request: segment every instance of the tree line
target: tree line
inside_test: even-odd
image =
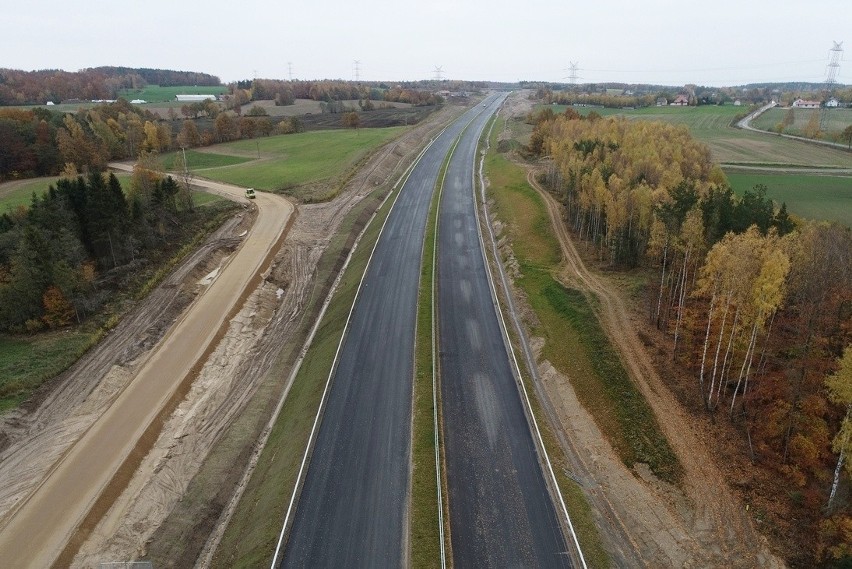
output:
[[[87,176],[62,178],[43,195],[34,195],[30,206],[0,215],[0,330],[12,332],[33,331],[81,322],[99,308],[107,297],[110,280],[107,275],[116,275],[139,263],[148,252],[166,246],[180,230],[182,219],[193,212],[189,188],[168,177],[164,178],[145,167],[144,161],[137,166],[127,193],[114,175],[94,171]]]
[[[648,320],[671,337],[671,358],[694,377],[694,401],[717,421],[727,421],[742,435],[749,460],[780,477],[791,490],[786,498],[796,510],[799,521],[813,539],[802,541],[801,559],[825,561],[852,557],[852,512],[848,492],[852,465],[844,458],[852,449],[852,377],[842,372],[852,336],[852,231],[839,224],[796,219],[766,197],[766,188],[758,185],[740,197],[734,194],[706,146],[693,140],[684,126],[595,116],[584,118],[569,108],[563,116],[544,111],[530,118],[535,125],[528,149],[533,156],[549,158],[542,179],[565,206],[565,223],[595,250],[601,263],[649,269],[647,308]]]
[[[74,72],[59,70],[46,70],[28,71],[0,68],[0,105],[42,105],[50,101],[116,99],[121,89],[138,89],[150,84],[165,86],[196,85],[215,86],[221,85],[219,78],[205,73],[141,68],[113,67],[97,67]]]
[[[221,106],[214,102],[191,103],[180,110],[188,118],[180,122],[175,112],[173,120],[167,120],[119,98],[115,103],[103,104],[91,109],[82,109],[75,113],[60,113],[41,108],[29,110],[0,108],[0,181],[37,176],[58,175],[69,163],[78,171],[104,168],[110,160],[136,159],[145,152],[166,152],[175,148],[204,146],[244,138],[298,132],[302,130],[301,122],[296,117],[272,119],[264,114],[243,116],[221,111]],[[200,116],[207,121],[193,120]]]
[[[359,82],[327,80],[317,81],[255,79],[250,82],[238,82],[229,86],[231,95],[240,99],[242,105],[251,100],[275,100],[278,105],[292,105],[296,99],[308,99],[330,103],[342,101],[361,100],[409,103],[416,106],[423,106],[439,104],[443,101],[429,89],[375,82]]]

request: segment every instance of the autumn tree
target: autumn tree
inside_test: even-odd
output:
[[[810,117],[804,131],[805,136],[808,138],[815,139],[820,137],[821,131],[820,126],[819,111],[813,110],[815,111],[811,111]]]
[[[832,449],[839,454],[835,470],[827,507],[830,509],[836,494],[840,479],[841,470],[844,465],[846,454],[852,452],[852,346],[847,346],[839,363],[839,369],[824,380],[829,393],[829,397],[832,402],[845,408],[845,414],[841,422],[840,428],[834,439]],[[852,467],[848,461],[845,465],[847,474],[852,476]]]
[[[342,123],[345,128],[357,129],[360,124],[360,118],[357,112],[352,111],[344,114],[342,118]]]
[[[841,136],[841,140],[846,140],[849,149],[852,149],[852,125],[848,125],[844,130]]]

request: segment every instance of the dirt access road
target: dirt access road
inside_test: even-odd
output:
[[[109,407],[63,454],[47,471],[28,495],[11,507],[0,527],[0,567],[48,567],[55,561],[78,526],[87,515],[126,460],[134,460],[132,454],[140,438],[188,377],[194,374],[210,348],[251,283],[255,281],[273,251],[280,243],[294,210],[293,204],[281,196],[259,193],[255,201],[258,211],[254,224],[235,253],[222,268],[211,285],[176,322],[146,359],[133,379],[117,394]],[[243,199],[243,188],[197,180],[197,184],[234,199]]]
[[[745,505],[734,496],[709,450],[712,443],[678,401],[656,367],[640,335],[643,328],[643,317],[632,310],[621,286],[609,277],[587,268],[564,222],[562,205],[535,180],[535,168],[517,161],[519,167],[528,169],[527,181],[541,196],[546,205],[550,223],[562,251],[563,264],[554,277],[567,286],[592,293],[600,303],[596,313],[602,326],[620,354],[623,364],[651,407],[663,432],[684,468],[683,482],[678,488],[655,478],[646,465],[625,466],[577,398],[568,378],[539,355],[545,339],[532,337],[529,342],[535,354],[541,383],[536,389],[552,424],[557,425],[556,434],[565,450],[572,476],[581,484],[593,510],[596,522],[615,565],[621,567],[673,567],[780,568],[785,564],[770,551],[767,540],[757,531]],[[508,117],[525,117],[532,109],[530,101],[523,96],[513,96],[506,102]],[[535,322],[535,317],[521,292],[515,288],[513,295],[525,322]],[[517,274],[510,243],[502,236],[501,252],[510,274]],[[513,137],[507,127],[498,139],[507,140]],[[495,230],[499,235],[502,225],[495,221]]]
[[[566,263],[560,278],[565,284],[591,291],[600,301],[600,319],[610,338],[614,341],[631,376],[652,408],[666,436],[684,468],[683,491],[656,480],[647,468],[638,468],[634,474],[604,455],[601,448],[581,453],[590,458],[586,465],[598,484],[598,499],[606,502],[606,510],[622,531],[630,537],[634,556],[647,566],[779,567],[784,565],[769,551],[766,540],[756,532],[745,509],[726,486],[724,478],[705,449],[705,442],[690,426],[690,421],[656,370],[637,332],[637,324],[613,285],[587,269],[562,221],[562,206],[538,184],[530,171],[528,181],[544,199]],[[574,397],[565,395],[565,387],[551,381],[548,388],[561,406]],[[600,468],[603,462],[613,462],[605,468]]]

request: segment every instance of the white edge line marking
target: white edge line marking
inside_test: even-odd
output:
[[[566,520],[575,546],[580,558],[583,568],[587,569],[587,565],[581,549],[563,497],[560,489],[536,419],[524,384],[516,355],[506,325],[486,254],[479,215],[476,215],[477,228],[482,248],[482,252],[486,265],[486,270],[496,311],[499,317],[506,342],[509,347],[510,352],[524,397],[525,402],[542,452],[549,472],[554,489],[559,499],[563,514]],[[485,186],[483,172],[485,153],[480,158],[479,167],[479,184],[483,210],[487,219],[489,219],[485,200]],[[486,137],[486,153],[490,146],[490,135],[497,120],[493,121]],[[489,234],[493,244],[496,241],[489,221]],[[476,171],[473,175],[474,181],[474,199],[476,204]],[[500,263],[499,258],[495,258],[495,263]],[[510,290],[506,288],[506,295]],[[516,319],[514,324],[519,325]]]
[[[283,542],[297,496],[300,492],[303,477],[308,458],[312,451],[314,439],[325,404],[332,378],[336,370],[341,349],[346,338],[351,318],[372,260],[372,258],[391,213],[401,192],[401,188],[395,195],[393,203],[383,223],[362,275],[345,324],[323,392],[319,406],[302,460],[288,508],[272,560],[271,569],[275,567]],[[416,159],[393,187],[394,191],[399,185],[401,180],[403,187],[416,166],[428,150],[447,128],[447,126],[437,134],[421,152]],[[373,215],[365,228],[364,232],[369,228],[377,213],[395,192],[391,191]],[[316,320],[315,329],[321,320],[321,314]],[[340,275],[344,274],[346,266],[341,269]],[[355,246],[352,251],[354,255]]]

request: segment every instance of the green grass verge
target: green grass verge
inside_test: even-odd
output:
[[[35,389],[47,379],[55,376],[67,368],[100,339],[101,335],[97,330],[90,326],[84,329],[45,333],[27,337],[0,336],[0,413],[18,405]]]
[[[411,566],[415,569],[440,567],[440,547],[441,537],[438,522],[438,511],[443,505],[438,503],[436,484],[437,478],[435,459],[435,442],[433,384],[435,370],[433,366],[433,291],[434,253],[436,244],[440,194],[439,189],[450,160],[450,153],[444,161],[440,171],[430,206],[425,234],[418,301],[417,332],[416,340],[412,444],[412,460],[413,464],[410,525],[411,547]]]
[[[350,171],[372,151],[401,134],[407,127],[394,127],[378,129],[316,131],[233,142],[210,147],[210,154],[226,155],[251,160],[244,163],[232,165],[213,164],[221,167],[203,172],[205,177],[224,182],[269,191],[284,191],[306,201],[315,201],[328,199],[334,196]],[[195,153],[189,159],[191,169],[196,158]],[[304,187],[318,184],[322,185],[320,189]],[[258,151],[262,159],[257,161]]]
[[[808,219],[836,221],[852,227],[852,177],[792,173],[786,174],[776,174],[737,172],[726,169],[727,178],[733,190],[740,195],[753,188],[757,184],[767,185],[767,195],[779,204],[785,201],[789,212]]]
[[[542,355],[569,378],[582,404],[589,411],[624,463],[629,467],[639,462],[648,464],[653,473],[667,482],[679,482],[682,468],[662,433],[650,408],[627,374],[618,355],[598,322],[589,300],[579,291],[565,288],[552,277],[561,262],[561,252],[551,227],[542,198],[527,184],[524,171],[496,153],[492,151],[486,159],[486,167],[491,184],[491,194],[495,201],[494,211],[498,218],[504,221],[522,274],[515,283],[523,289],[539,321],[532,333],[545,339]]]
[[[213,567],[259,567],[267,565],[274,550],[314,419],[341,335],[360,280],[382,224],[393,202],[389,199],[367,230],[344,275],[299,371],[240,503],[230,522],[213,561]],[[318,268],[327,267],[337,261],[329,259]]]

